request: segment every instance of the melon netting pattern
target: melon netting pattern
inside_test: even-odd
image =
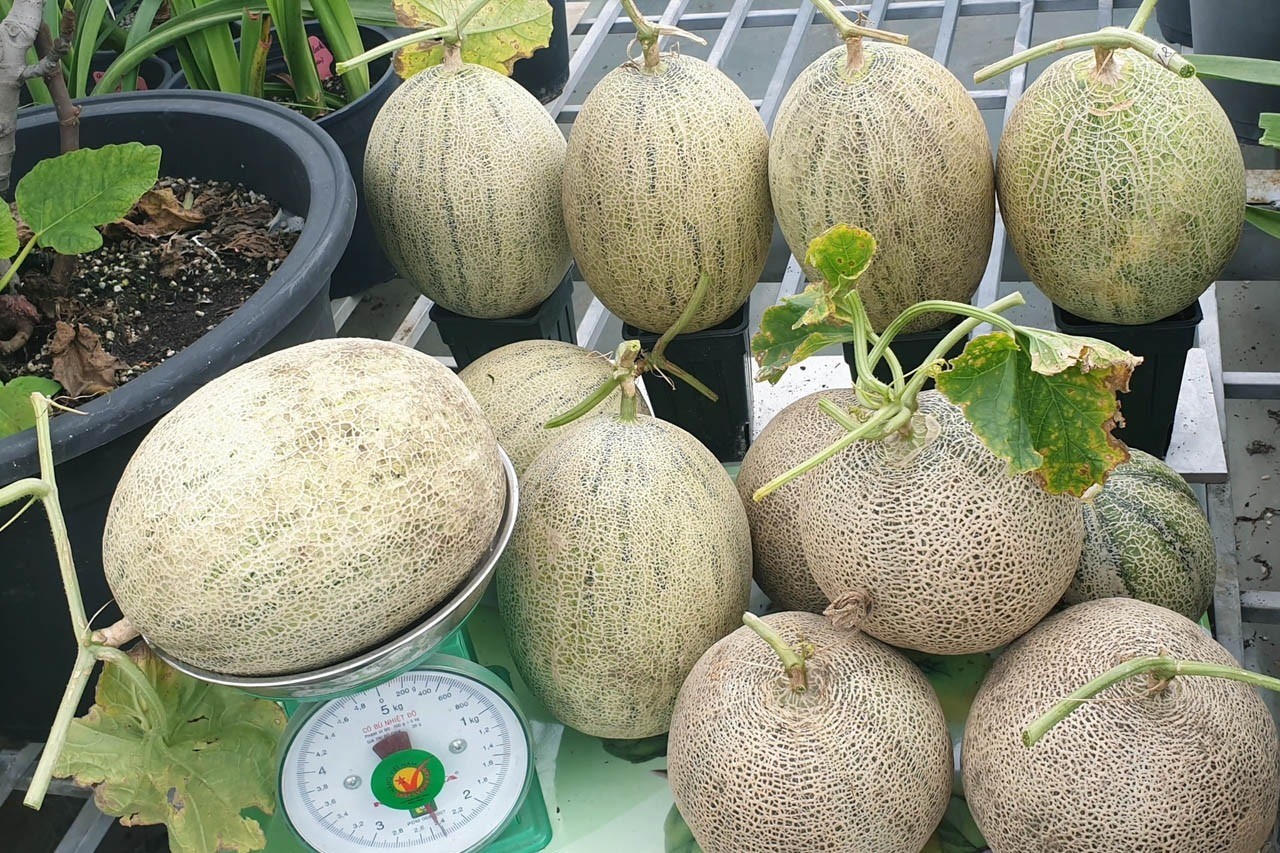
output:
[[[1010,478],[1007,462],[993,455],[973,432],[960,410],[936,391],[919,395],[919,412],[935,421],[940,432],[913,456],[897,441],[859,441],[800,480],[804,555],[817,583],[834,603],[856,593],[870,606],[862,629],[892,645],[939,654],[959,654],[990,650],[1023,634],[1048,613],[1070,583],[1079,561],[1084,535],[1080,501],[1072,497],[1048,494],[1028,474]]]
[[[543,427],[547,421],[566,412],[585,399],[612,376],[613,366],[606,357],[566,342],[537,340],[518,342],[488,353],[458,373],[485,413],[517,473],[522,474],[538,453],[562,434],[573,431],[583,420],[550,430]],[[592,414],[616,413],[620,407],[621,390],[611,394]],[[641,398],[636,404],[640,413],[650,412]]]
[[[1001,139],[996,171],[1001,210],[1013,247],[1033,282],[1060,307],[1089,320],[1138,325],[1164,319],[1191,305],[1216,278],[1235,252],[1243,226],[1246,198],[1242,155],[1229,119],[1199,79],[1183,79],[1142,55],[1117,50],[1112,59],[1120,65],[1116,82],[1090,78],[1097,64],[1091,51],[1060,58],[1041,74],[1015,106]]]
[[[517,667],[533,692],[560,721],[590,735],[612,738],[640,738],[666,732],[679,687],[700,655],[739,623],[749,599],[751,554],[747,520],[732,482],[715,457],[692,436],[667,422],[644,416],[629,424],[613,416],[595,418],[543,450],[521,479],[521,504],[513,537],[497,569],[498,598],[507,642]]]
[[[522,314],[547,299],[559,284],[572,261],[563,222],[560,197],[565,148],[564,136],[541,104],[517,83],[489,68],[467,65],[456,71],[437,66],[414,75],[391,95],[372,126],[366,151],[364,181],[371,217],[389,258],[400,273],[429,298],[450,311],[478,318],[504,318]]]
[[[1149,679],[1140,676],[1116,685],[1060,722],[1029,750],[1021,741],[1022,731],[1061,699],[1118,663],[1132,658],[1167,653],[1174,658],[1236,666],[1234,659],[1190,620],[1156,606],[1131,599],[1113,598],[1079,604],[1045,621],[1002,655],[984,681],[967,719],[961,759],[967,802],[994,853],[1066,851],[1073,853],[1256,853],[1263,847],[1280,798],[1280,749],[1273,720],[1254,688],[1221,678],[1175,678],[1165,690],[1148,695]]]
[[[1084,503],[1085,542],[1079,568],[1063,599],[1069,604],[1113,596],[1132,597],[1171,609],[1197,621],[1211,605],[1217,574],[1217,556],[1211,529],[1194,493],[1174,470],[1161,461],[1139,450],[1131,450],[1131,460],[1113,470],[1095,501]]]
[[[919,853],[942,817],[952,788],[953,758],[947,724],[935,693],[917,669],[898,652],[857,631],[840,631],[816,614],[791,612],[762,618],[789,644],[812,643],[815,652],[808,666],[810,690],[798,697],[790,691],[781,661],[766,642],[745,626],[716,644],[698,661],[680,693],[672,719],[668,751],[668,776],[676,804],[705,853]]]
[[[846,408],[855,404],[855,396],[850,389],[815,392],[793,402],[771,419],[747,452],[740,467],[737,484],[751,529],[754,578],[765,593],[781,610],[800,610],[822,613],[830,602],[814,580],[803,555],[800,525],[800,485],[792,481],[758,502],[751,495],[761,486],[824,449],[843,435],[843,428],[818,408],[819,400],[826,398]]]
[[[340,661],[390,636],[420,618],[455,589],[491,545],[506,503],[506,481],[497,443],[479,408],[453,372],[425,354],[394,344],[359,338],[312,342],[251,361],[202,387],[159,422],[137,450],[120,481],[108,514],[103,550],[105,576],[123,612],[148,639],[183,662],[210,670],[240,675],[264,675],[308,670]]]
[[[697,331],[722,323],[747,300],[764,267],[774,229],[768,183],[768,135],[758,113],[741,90],[720,71],[693,57],[666,55],[657,73],[626,65],[611,71],[589,94],[570,134],[563,183],[564,218],[579,271],[601,302],[624,322],[651,332],[665,332],[683,312],[703,272],[711,277],[709,292],[685,332]]]
[[[773,129],[769,161],[770,187],[779,224],[793,255],[803,263],[809,243],[833,225],[843,223],[868,230],[877,239],[877,252],[857,285],[875,329],[880,332],[903,309],[928,298],[968,302],[982,278],[993,239],[995,203],[990,141],[979,111],[961,83],[945,68],[915,49],[867,41],[864,45],[866,64],[851,79],[845,70],[846,48],[842,44],[818,58],[800,74],[781,103]],[[916,319],[905,329],[908,333],[936,327],[950,316],[934,312]],[[821,278],[817,269],[804,266],[810,279]]]

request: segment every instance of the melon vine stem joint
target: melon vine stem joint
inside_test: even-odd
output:
[[[861,69],[865,62],[862,44],[862,37],[869,37],[899,45],[908,45],[908,36],[865,26],[860,23],[853,23],[840,12],[831,0],[811,0],[815,8],[824,15],[836,29],[839,36],[846,44],[847,50],[846,73],[852,73]],[[863,16],[859,14],[859,21],[863,20]]]
[[[640,12],[634,0],[620,0],[624,10],[636,29],[636,39],[642,47],[643,59],[643,70],[650,72],[655,71],[660,65],[659,41],[662,36],[669,35],[686,38],[704,46],[707,43],[705,39],[677,27],[650,23]]]
[[[751,612],[744,612],[742,622],[763,639],[780,658],[789,681],[789,689],[794,693],[804,693],[808,688],[807,667],[804,657],[784,641],[780,635]]]

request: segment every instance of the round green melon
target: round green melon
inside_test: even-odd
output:
[[[564,136],[541,104],[516,82],[484,66],[466,64],[456,70],[437,65],[412,76],[389,97],[371,128],[365,156],[364,181],[368,209],[385,252],[401,275],[436,303],[453,312],[475,318],[507,318],[527,312],[548,298],[564,277],[572,260],[562,218],[560,197],[565,147]]]
[[[1131,460],[1115,468],[1094,500],[1083,504],[1086,539],[1077,573],[1063,599],[1068,604],[1109,597],[1134,598],[1172,610],[1197,621],[1211,605],[1217,572],[1216,550],[1210,526],[1194,493],[1182,478],[1164,462],[1139,450],[1131,450]]]
[[[1098,323],[1143,324],[1165,319],[1191,305],[1225,267],[1235,251],[1242,232],[1246,198],[1242,155],[1231,124],[1216,100],[1197,78],[1184,79],[1142,55],[1119,49],[1100,73],[1092,51],[1068,55],[1049,66],[1016,104],[1002,135],[997,164],[997,185],[1000,207],[1012,245],[1032,280],[1053,302],[1070,312]]]

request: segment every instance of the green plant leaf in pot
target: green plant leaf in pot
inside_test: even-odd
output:
[[[425,30],[453,30],[452,38],[442,33],[445,42],[461,40],[461,57],[463,62],[483,65],[509,76],[515,62],[548,45],[552,29],[552,9],[547,0],[471,0],[394,0],[396,15],[401,26]],[[396,56],[395,69],[399,76],[406,78],[443,61],[443,45],[438,42],[420,42],[403,47]]]
[[[30,403],[30,394],[37,393],[52,397],[61,390],[61,385],[53,380],[37,376],[24,376],[15,378],[0,386],[0,438],[15,434],[34,427],[36,422],[36,415]]]

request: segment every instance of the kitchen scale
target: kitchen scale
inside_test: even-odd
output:
[[[152,646],[166,662],[193,678],[237,688],[281,703],[289,717],[278,759],[278,809],[266,826],[267,853],[362,853],[379,850],[425,853],[532,853],[549,845],[552,831],[534,768],[532,736],[503,669],[480,666],[463,623],[481,599],[513,528],[518,505],[517,478],[508,458],[502,455],[508,486],[506,506],[494,540],[456,594],[402,634],[369,651],[323,669],[285,676],[237,678],[193,667]]]

